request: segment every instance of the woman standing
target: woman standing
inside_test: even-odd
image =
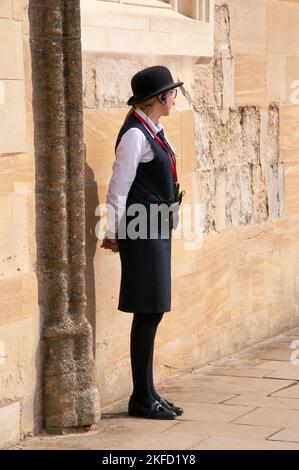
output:
[[[138,72],[132,77],[131,84],[133,95],[126,103],[132,106],[118,134],[115,147],[116,157],[113,166],[113,174],[110,181],[106,200],[108,212],[108,229],[103,240],[102,247],[119,253],[121,262],[121,279],[118,310],[134,313],[131,329],[130,349],[133,386],[133,392],[129,400],[128,415],[159,419],[174,419],[184,411],[158,394],[153,384],[153,367],[154,341],[158,325],[165,312],[171,311],[171,241],[174,224],[174,216],[168,209],[154,225],[150,206],[169,208],[174,202],[178,206],[181,202],[183,192],[179,193],[174,150],[165,137],[159,118],[170,114],[178,89],[184,82],[174,82],[169,69],[163,66],[152,66]],[[141,219],[141,235],[133,231],[135,214],[128,214],[128,210],[132,204],[137,204],[145,210]],[[165,237],[165,223],[169,231]]]

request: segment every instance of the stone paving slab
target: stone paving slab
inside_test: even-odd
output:
[[[103,429],[106,430],[109,426],[109,429],[117,429],[120,431],[127,431],[129,427],[129,429],[137,433],[144,430],[145,424],[145,420],[135,417],[130,417],[126,413],[119,417],[117,417],[112,414],[106,415],[102,415],[102,419],[101,421]],[[173,426],[176,420],[151,420],[150,425],[150,430],[153,432],[164,432]],[[146,420],[146,424],[150,421]]]
[[[250,368],[235,366],[226,367],[224,366],[217,367],[210,365],[203,369],[203,372],[209,375],[219,375],[232,376],[243,377],[262,378],[266,377],[277,371],[273,368],[265,369],[266,368],[258,369],[258,366]]]
[[[240,395],[226,401],[226,404],[235,405],[241,405],[250,407],[254,407],[273,408],[282,410],[286,408],[290,410],[299,410],[299,399],[288,398],[278,397],[275,394],[269,397],[245,395]]]
[[[194,400],[191,402],[180,402],[180,404],[183,408],[185,410],[184,414],[176,418],[176,421],[180,421],[182,420],[186,421],[215,422],[221,423],[226,422],[230,422],[242,416],[255,409],[255,407],[243,406],[234,405],[234,406],[229,405],[225,404],[205,404],[199,403]]]
[[[299,443],[299,424],[298,426],[286,428],[279,431],[271,436],[270,440],[276,441],[283,441],[294,442]]]
[[[193,422],[181,420],[169,428],[167,432],[172,433],[180,432],[187,433],[191,433],[209,436],[230,436],[231,438],[242,439],[265,439],[271,436],[277,432],[277,428],[268,426],[256,426],[231,423],[211,422]]]
[[[133,418],[127,415],[127,398],[103,408],[101,423],[90,432],[57,436],[51,436],[44,433],[39,436],[27,439],[13,449],[81,449],[130,450],[141,449],[150,450],[199,449],[244,449],[299,450],[299,366],[292,364],[290,360],[291,349],[289,345],[292,340],[299,338],[299,327],[264,342],[213,362],[197,371],[165,381],[157,387],[159,393],[184,408],[185,414],[170,421]]]
[[[299,380],[299,363],[295,363],[282,361],[269,361],[267,364],[267,370],[264,363],[256,367],[256,369],[266,371],[265,377],[271,378],[280,378],[292,380]],[[272,369],[272,372],[269,373],[269,369]]]
[[[255,368],[258,370],[267,370],[267,372],[270,368],[273,372],[284,370],[290,370],[299,371],[299,365],[293,364],[290,362],[272,360],[274,361],[267,361],[263,363],[256,366]]]
[[[270,426],[274,427],[276,426],[281,428],[285,427],[289,427],[296,426],[299,422],[299,410],[288,409],[284,408],[283,412],[278,412],[277,408],[263,407],[258,408],[235,420],[236,424],[258,425],[262,426],[266,423]]]
[[[237,439],[229,437],[209,437],[201,442],[197,445],[191,448],[195,450],[299,450],[299,444],[295,443],[285,442],[277,442],[266,440],[251,440]]]
[[[288,344],[290,348],[290,346],[291,342],[297,340],[295,341],[299,340],[299,335],[289,334],[284,334],[277,337],[273,338],[272,343],[278,345],[282,344],[283,346],[281,347],[285,347],[285,344]]]
[[[267,346],[268,349],[285,349],[289,351],[291,354],[292,350],[291,345],[292,341],[289,341],[286,337],[284,340],[278,341],[273,341],[273,343],[269,343]],[[298,338],[297,339],[298,341]]]
[[[299,337],[299,327],[295,327],[295,328],[288,330],[283,333],[283,335],[289,336],[297,336],[298,339]],[[279,335],[279,337],[282,336],[282,335]]]
[[[265,396],[297,383],[295,381],[274,379],[226,376],[216,376],[198,374],[194,373],[195,374],[190,374],[188,378],[184,377],[178,384],[177,386],[171,384],[160,387],[161,392],[166,395],[168,391],[175,391],[175,389],[182,391],[189,389],[189,391],[193,391],[195,398],[198,391],[215,391],[236,394],[246,394],[250,389],[250,393],[256,395],[263,395]]]
[[[289,387],[284,388],[276,392],[274,392],[272,396],[277,397],[294,398],[299,399],[299,386],[297,382],[293,382],[294,385]]]
[[[234,355],[230,355],[217,360],[211,363],[215,366],[234,366],[247,367],[251,368],[262,364],[267,361],[256,356],[256,350],[246,349],[246,351]]]
[[[289,348],[275,347],[272,345],[265,348],[261,349],[257,352],[257,356],[261,359],[268,360],[285,361],[289,362],[293,351]]]

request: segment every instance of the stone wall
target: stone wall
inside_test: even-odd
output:
[[[115,138],[128,110],[126,102],[131,94],[130,79],[135,72],[150,65],[163,64],[169,67],[175,79],[185,81],[170,117],[161,119],[167,134],[177,150],[178,171],[182,186],[187,192],[184,201],[191,202],[195,195],[204,207],[203,244],[199,250],[186,250],[184,240],[175,239],[173,245],[172,280],[172,312],[166,313],[157,333],[155,355],[155,383],[187,371],[275,334],[298,323],[298,295],[297,291],[299,210],[297,190],[298,182],[298,107],[291,102],[291,82],[299,76],[298,34],[299,2],[273,0],[215,1],[214,20],[214,52],[201,55],[158,55],[160,41],[156,41],[156,54],[119,53],[118,49],[102,52],[102,45],[96,46],[101,41],[103,26],[93,27],[93,49],[83,35],[86,165],[87,248],[87,278],[88,315],[94,326],[97,379],[103,406],[108,407],[118,399],[129,395],[132,387],[129,352],[129,337],[132,314],[117,310],[120,275],[119,255],[103,251],[94,233],[95,224],[101,220],[95,213],[96,206],[104,203],[113,163]]]
[[[187,50],[192,20],[172,16],[172,40],[174,24],[178,30],[180,49],[160,49],[161,41],[167,45],[167,19],[156,12],[149,21],[144,8],[141,21],[133,6],[118,5],[129,13],[119,24],[120,15],[110,26],[109,14],[100,17],[107,25],[99,24],[89,10],[90,3],[101,4],[100,0],[82,0],[82,39],[84,59],[84,124],[86,155],[85,189],[86,203],[86,247],[87,315],[93,326],[97,381],[103,407],[108,406],[131,392],[129,337],[132,314],[117,311],[120,276],[119,256],[101,249],[95,234],[95,226],[101,220],[95,212],[98,205],[104,203],[113,163],[115,138],[128,110],[126,102],[131,94],[130,77],[143,67],[161,63],[169,67],[175,79],[184,81],[171,116],[162,120],[166,132],[176,149],[179,175],[182,186],[187,192],[184,201],[191,202],[195,195],[204,206],[204,242],[199,250],[186,250],[184,240],[175,239],[173,245],[172,280],[172,311],[165,314],[156,338],[155,383],[192,369],[298,324],[298,251],[299,211],[298,182],[299,174],[298,131],[299,113],[292,86],[299,77],[299,6],[297,1],[269,0],[216,0],[214,16],[214,37],[210,38],[211,24],[192,27],[192,47]],[[29,51],[28,0],[0,0],[0,174],[1,178],[0,273],[0,448],[41,428],[40,374],[41,368],[39,342],[40,322],[36,267],[35,172],[32,107],[31,58]],[[129,35],[126,21],[130,23],[134,34]]]
[[[39,423],[40,405],[37,373],[39,361],[38,345],[39,335],[39,318],[37,284],[35,269],[36,254],[35,233],[35,201],[34,192],[35,170],[33,142],[31,67],[29,48],[29,26],[27,14],[27,0],[0,0],[0,181],[0,296],[1,300],[0,315],[0,343],[1,347],[0,370],[0,447],[15,442],[22,436],[32,433]]]

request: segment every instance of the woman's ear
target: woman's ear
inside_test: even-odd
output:
[[[159,101],[163,104],[166,104],[167,100],[167,98],[165,94],[161,94],[163,95],[158,96]]]

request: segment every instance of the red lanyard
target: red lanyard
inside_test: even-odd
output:
[[[166,152],[170,159],[174,181],[177,182],[177,177],[176,166],[174,160],[174,153],[170,148],[170,154],[168,151],[164,143],[160,138],[153,130],[149,125],[143,118],[143,117],[134,112],[134,114],[150,131],[154,136],[154,137]]]

